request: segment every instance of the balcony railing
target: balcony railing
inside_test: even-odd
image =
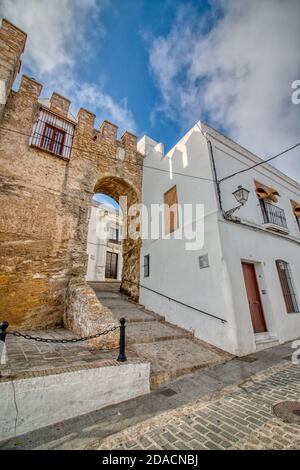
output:
[[[283,228],[288,229],[284,210],[274,205],[273,204],[262,199],[260,202],[263,218],[264,223],[266,224],[268,223],[276,225]]]

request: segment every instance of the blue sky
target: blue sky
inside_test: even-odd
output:
[[[23,60],[22,72],[34,77],[44,85],[42,96],[47,97],[55,90],[72,100],[72,110],[75,115],[81,105],[97,114],[96,128],[106,118],[119,125],[120,133],[125,129],[135,132],[140,137],[144,134],[164,143],[167,151],[199,119],[216,128],[262,157],[268,157],[299,141],[300,131],[300,106],[291,103],[291,83],[300,77],[300,28],[299,24],[300,4],[299,0],[199,0],[0,0],[0,13],[16,24],[28,33],[28,41]],[[300,178],[300,151],[294,151],[289,157],[276,161],[277,167],[296,179]]]

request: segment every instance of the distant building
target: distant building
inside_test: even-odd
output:
[[[94,281],[117,280],[121,281],[122,267],[122,245],[121,241],[122,221],[122,216],[118,210],[105,204],[98,202],[93,199],[91,203],[87,245],[88,265],[86,279],[88,281]]]
[[[176,208],[185,204],[204,204],[204,244],[201,248],[190,251],[186,249],[186,239],[175,239],[185,223],[179,210],[165,221],[165,233],[170,233],[170,239],[144,240],[141,255],[141,279],[140,300],[147,308],[165,316],[167,320],[194,332],[196,336],[214,345],[237,355],[247,354],[275,344],[298,338],[300,334],[300,188],[299,184],[272,166],[265,163],[249,170],[240,172],[263,161],[258,157],[203,123],[198,122],[165,156],[162,145],[145,136],[138,142],[138,150],[144,155],[143,202],[149,210],[152,203],[165,204]],[[236,211],[229,211],[239,204],[233,194],[241,186],[246,190],[247,202]],[[191,225],[195,228],[203,222],[194,218]],[[231,178],[221,180],[235,173]]]

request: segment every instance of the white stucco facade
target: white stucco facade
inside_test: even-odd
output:
[[[192,224],[193,228],[204,227],[204,243],[201,248],[186,250],[186,239],[175,239],[179,231],[186,223],[179,210],[179,227],[167,241],[160,238],[143,240],[141,259],[141,281],[140,300],[146,307],[164,316],[171,322],[194,332],[195,336],[234,354],[243,355],[271,345],[300,337],[300,312],[288,313],[283,295],[275,260],[283,260],[288,263],[292,278],[294,293],[300,307],[300,229],[290,201],[300,202],[300,185],[268,164],[264,164],[223,181],[218,186],[215,181],[260,162],[259,158],[221,134],[199,122],[164,156],[163,145],[145,137],[139,141],[139,151],[144,154],[143,202],[149,210],[152,203],[163,204],[165,192],[176,185],[178,205],[191,204],[204,204],[204,219],[195,217]],[[277,190],[280,196],[274,206],[283,209],[288,229],[264,222],[256,189],[255,181]],[[255,332],[250,313],[249,303],[242,266],[242,262],[253,265],[266,327],[263,333]],[[237,205],[233,193],[240,184],[250,191],[247,203],[232,215],[231,221],[224,213]],[[149,277],[144,277],[144,258],[149,255]],[[205,256],[209,266],[200,268],[199,257]]]
[[[93,199],[91,203],[90,210],[88,232],[87,252],[88,256],[88,261],[86,281],[105,281],[108,277],[117,280],[121,280],[122,268],[122,246],[121,242],[122,224],[122,216],[119,211],[105,204],[98,202]],[[110,276],[107,271],[107,257],[112,255],[116,258],[112,259],[112,263],[116,263],[116,273],[112,272]],[[112,232],[115,235],[112,238]],[[114,237],[118,238],[113,240]]]

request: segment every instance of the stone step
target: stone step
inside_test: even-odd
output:
[[[101,296],[103,295],[97,295],[97,297],[100,301],[102,303],[108,307],[112,309],[116,307],[118,308],[122,307],[126,308],[131,306],[137,308],[143,309],[143,306],[140,305],[135,302],[125,299],[121,297],[117,298],[106,298]]]
[[[118,292],[120,291],[120,282],[116,281],[113,281],[109,282],[89,282],[89,285],[96,291]]]
[[[175,326],[172,326],[169,324],[158,321],[152,321],[150,322],[145,322],[133,323],[129,325],[126,329],[126,334],[127,344],[140,344],[156,342],[167,341],[174,339],[191,337],[191,334]]]
[[[125,318],[127,323],[144,322],[148,323],[153,321],[156,318],[154,316],[145,312],[144,310],[133,307],[128,307],[130,308],[120,308],[116,309],[116,308],[112,310],[113,316],[115,319],[119,320],[119,319],[124,317]]]
[[[202,368],[210,367],[230,359],[230,355],[211,346],[201,341],[187,338],[179,338],[166,341],[129,345],[139,357],[151,362],[151,387],[154,388],[166,384],[182,375],[188,374]]]
[[[182,375],[188,374],[198,369],[211,366],[229,360],[231,356],[193,337],[192,333],[166,322],[165,318],[147,310],[141,305],[131,300],[123,294],[117,291],[116,285],[108,283],[98,283],[94,288],[97,296],[101,303],[110,309],[117,320],[124,316],[127,320],[126,337],[128,353],[136,354],[143,360],[151,363],[151,388],[166,384]]]

